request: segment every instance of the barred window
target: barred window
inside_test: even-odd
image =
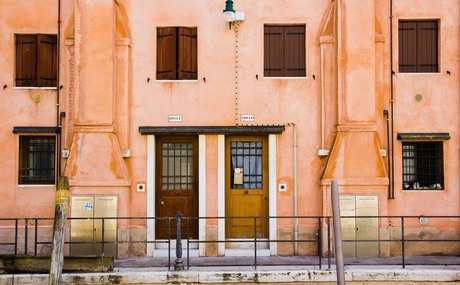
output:
[[[232,141],[230,146],[231,160],[231,189],[262,189],[263,178],[262,165],[262,155],[263,151],[262,146],[262,142],[258,141]],[[241,173],[243,177],[242,183],[234,183],[234,176],[236,172]]]
[[[444,189],[443,164],[443,142],[402,142],[402,149],[403,181],[403,190],[440,190]]]
[[[193,163],[194,158],[193,153],[193,143],[185,142],[180,142],[176,143],[172,142],[162,143],[162,171],[163,175],[162,180],[162,190],[188,190],[193,189],[193,172],[194,174]]]
[[[55,136],[19,136],[19,166],[18,181],[20,185],[28,184],[35,185],[35,184],[44,185],[55,184]]]

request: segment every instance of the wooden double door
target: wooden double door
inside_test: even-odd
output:
[[[181,238],[186,239],[187,237],[194,239],[198,237],[198,200],[198,142],[197,137],[159,137],[156,141],[156,215],[156,239],[177,239],[177,226],[175,217],[178,212],[182,213],[183,217],[181,224]]]
[[[226,208],[226,238],[232,239],[247,238],[268,238],[268,203],[269,199],[268,194],[268,141],[267,137],[226,137],[226,184],[225,194]]]

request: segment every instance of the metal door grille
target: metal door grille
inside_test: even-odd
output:
[[[262,165],[263,160],[262,159],[262,142],[258,141],[233,141],[230,146],[231,160],[231,175],[230,173],[231,188],[236,189],[262,189],[263,176]],[[243,184],[234,184],[234,174],[236,168],[240,168],[243,173]]]
[[[193,143],[183,143],[185,142],[175,143],[170,142],[166,143],[162,143],[162,165],[163,169],[162,184],[162,190],[176,190],[180,189],[185,190],[193,188]]]

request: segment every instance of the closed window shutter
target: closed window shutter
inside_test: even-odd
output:
[[[170,80],[177,79],[176,70],[177,70],[176,63],[177,65],[176,56],[176,27],[167,27],[165,28],[158,28],[157,31],[157,80]]]
[[[285,72],[284,76],[289,77],[302,77],[306,76],[305,61],[305,26],[291,26],[289,27],[285,27],[284,39],[285,45]]]
[[[15,35],[16,57],[16,71],[15,86],[36,86],[36,71],[35,67],[36,61],[36,54],[37,46],[36,42],[37,38],[36,35]]]
[[[284,52],[284,31],[283,27],[277,26],[265,26],[264,29],[264,77],[279,77],[284,76],[285,72],[284,59],[285,50]]]
[[[179,27],[178,31],[179,37],[179,70],[178,79],[197,79],[197,32],[196,28]]]
[[[418,53],[418,72],[438,72],[438,58],[437,35],[437,21],[421,21],[417,23],[417,44],[419,48]]]
[[[399,39],[399,72],[417,72],[417,39],[416,41],[417,33],[417,26],[416,22],[412,21],[400,21],[399,24],[399,31],[398,35]]]
[[[37,41],[38,45],[37,50],[37,86],[42,87],[53,87],[57,86],[57,35],[51,35],[37,34]]]

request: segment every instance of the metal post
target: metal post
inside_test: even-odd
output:
[[[322,219],[320,216],[318,219],[318,224],[317,245],[318,249],[319,263],[319,269],[321,269],[322,265],[322,232],[321,234],[322,228]]]
[[[333,221],[334,237],[336,261],[337,281],[337,285],[344,285],[345,283],[344,264],[342,246],[342,240],[341,223],[340,214],[339,195],[338,190],[337,181],[333,180],[331,187],[332,205]]]
[[[15,237],[14,250],[14,254],[17,255],[18,243],[18,219],[15,219]]]
[[[105,220],[103,217],[101,221],[102,223],[102,234],[101,232],[102,246],[101,248],[102,256],[106,255],[105,254]]]
[[[184,270],[184,266],[182,258],[182,251],[181,232],[181,223],[182,213],[178,212],[176,214],[176,258],[174,268],[176,271],[180,271]]]
[[[404,222],[404,217],[401,217],[401,227],[402,243],[402,267],[404,270],[405,266],[405,243]]]
[[[25,239],[24,250],[24,254],[27,255],[28,253],[28,220],[26,217],[24,226],[25,234]]]
[[[254,268],[257,269],[257,229],[256,225],[257,223],[257,219],[255,216],[254,218]]]
[[[327,257],[328,263],[328,268],[330,271],[331,267],[331,238],[330,221],[330,217],[327,217],[327,237],[328,259]]]
[[[35,219],[34,232],[34,256],[37,256],[37,251],[38,229],[38,219]]]

